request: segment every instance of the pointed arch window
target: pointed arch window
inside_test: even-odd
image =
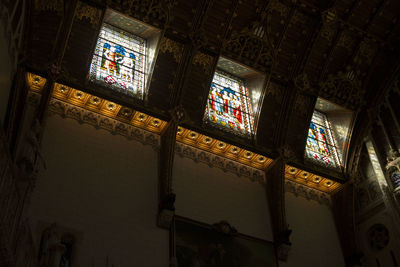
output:
[[[244,81],[223,71],[218,70],[215,73],[210,87],[206,109],[204,117],[204,121],[213,125],[214,126],[226,131],[239,135],[249,137],[253,137],[253,128],[254,116],[252,112],[251,103],[249,93]]]
[[[341,164],[340,160],[337,146],[336,146],[334,137],[332,133],[331,126],[325,114],[316,110],[314,110],[308,133],[306,148],[306,156],[310,159],[321,165],[332,168],[340,168]]]

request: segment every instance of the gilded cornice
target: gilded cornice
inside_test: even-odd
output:
[[[127,137],[158,148],[160,142],[159,137],[168,123],[146,114],[87,93],[55,82],[55,84],[49,106],[49,111],[65,117],[76,119],[80,122],[88,123],[98,128],[106,129],[114,134],[119,134]],[[265,182],[265,171],[270,167],[274,160],[263,155],[230,144],[182,127],[178,127],[176,135],[176,153],[181,156],[186,156],[197,162],[202,162],[212,166],[216,166],[226,171],[232,172],[240,176],[248,177],[253,181]],[[329,194],[339,189],[341,184],[324,177],[287,165],[285,169],[285,179]],[[47,79],[27,72],[26,78],[30,91],[28,102],[36,105]]]
[[[226,172],[230,172],[235,174],[240,177],[247,177],[252,181],[256,181],[260,183],[265,184],[265,173],[261,170],[238,162],[222,156],[217,155],[213,153],[179,142],[176,143],[175,153],[182,157],[189,158],[196,162],[201,162],[206,164],[211,167],[216,167],[221,169]]]
[[[341,184],[332,180],[303,170],[298,168],[293,167],[289,165],[286,165],[285,170],[285,176],[287,180],[290,180],[295,182],[317,190],[328,193],[333,193],[341,187]]]
[[[326,193],[309,187],[292,181],[287,179],[286,178],[285,185],[285,192],[289,192],[294,194],[294,195],[303,197],[309,200],[314,200],[322,204],[326,205],[331,206],[331,200],[330,195]]]
[[[57,99],[64,102],[89,111],[108,117],[108,118],[117,120],[129,125],[140,128],[153,133],[160,134],[166,126],[166,122],[146,114],[131,109],[101,98],[75,89],[58,83],[56,83],[53,91],[52,98]],[[27,82],[32,92],[41,93],[42,90],[45,83],[45,79],[39,76],[28,73],[27,78]]]
[[[111,118],[103,114],[97,113],[86,108],[82,108],[73,104],[63,101],[53,97],[50,101],[48,112],[50,114],[59,114],[61,117],[74,119],[81,123],[86,123],[91,125],[98,129],[103,129],[109,131],[110,133],[124,136],[130,140],[135,140],[145,145],[151,145],[153,149],[158,150],[160,146],[160,136],[157,134],[121,121],[116,119]],[[32,104],[37,104],[39,100],[40,95],[32,91],[31,91],[27,101]]]
[[[271,164],[273,160],[264,156],[235,146],[219,140],[210,137],[182,127],[178,127],[177,136],[177,141],[187,144],[192,146],[224,157],[255,168],[263,170],[267,168]]]
[[[26,76],[26,80],[28,85],[29,85],[30,90],[31,90],[35,92],[41,92],[46,82],[46,79],[42,77],[28,72]]]

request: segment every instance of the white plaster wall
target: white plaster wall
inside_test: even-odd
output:
[[[5,36],[4,31],[4,24],[0,20],[0,56],[1,60],[0,69],[0,122],[4,122],[5,115],[7,107],[10,90],[12,77],[12,70],[13,66],[9,55],[8,42]]]
[[[56,222],[61,226],[70,228],[77,232],[78,240],[74,253],[73,267],[105,266],[107,255],[109,258],[109,266],[168,266],[169,235],[167,231],[156,227],[156,219],[158,198],[157,153],[149,146],[145,146],[135,141],[129,141],[120,135],[113,135],[104,130],[97,130],[88,124],[81,124],[71,119],[64,119],[54,114],[47,122],[42,146],[47,168],[39,177],[33,196],[30,211],[30,218],[36,242],[39,243],[38,230],[44,222],[50,223]]]
[[[176,214],[182,216],[205,223],[211,224],[216,223],[222,220],[226,220],[240,232],[252,236],[272,241],[273,238],[267,198],[264,186],[256,182],[252,182],[247,178],[239,177],[234,174],[226,172],[218,168],[211,168],[207,165],[202,163],[197,163],[190,159],[181,157],[176,155],[174,160],[173,179],[173,189],[176,194]]]
[[[301,197],[298,197],[291,193],[286,193],[285,196],[287,221],[289,228],[293,230],[291,237],[292,246],[286,263],[280,262],[280,267],[301,267],[305,266],[320,267],[336,267],[345,266],[339,239],[331,210],[328,206],[319,204],[318,202]]]

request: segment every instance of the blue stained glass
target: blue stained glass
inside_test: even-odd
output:
[[[331,132],[329,123],[325,115],[315,110],[308,131],[308,135],[306,147],[306,153],[307,157],[329,167],[338,167],[340,164],[338,157],[337,152]]]
[[[248,91],[243,82],[240,80],[227,74],[218,71],[214,75],[210,88],[208,100],[204,118],[206,122],[211,122],[213,125],[225,130],[244,136],[251,136],[252,134],[253,115],[251,113],[250,101]]]
[[[89,79],[94,82],[99,83],[117,91],[140,98],[143,97],[145,73],[146,47],[145,40],[116,28],[107,24],[103,24],[96,46],[89,73]]]

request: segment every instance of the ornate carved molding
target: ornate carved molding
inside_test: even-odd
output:
[[[296,161],[296,156],[293,150],[290,146],[286,145],[284,145],[279,148],[278,147],[278,152],[280,156],[280,158],[284,160],[286,162],[291,162]]]
[[[199,52],[197,52],[194,56],[193,60],[193,64],[202,66],[203,70],[204,73],[209,74],[212,70],[213,61],[213,57],[209,55]]]
[[[183,53],[183,45],[168,38],[164,37],[163,37],[161,41],[160,47],[160,51],[163,53],[169,52],[170,53],[173,55],[175,62],[179,63],[182,57]]]
[[[201,162],[206,164],[210,167],[214,167],[222,169],[225,172],[230,172],[235,174],[240,177],[247,177],[252,181],[256,181],[263,184],[265,183],[265,176],[264,172],[260,170],[222,157],[194,147],[178,142],[176,143],[175,153],[182,157],[189,158],[196,162]]]
[[[308,75],[305,73],[300,73],[294,80],[295,86],[302,92],[313,94],[315,91],[314,87],[312,87],[308,78]]]
[[[267,168],[271,164],[273,160],[267,157],[239,147],[230,144],[213,138],[209,136],[201,134],[179,126],[177,130],[177,139],[178,141],[199,149],[207,151],[225,158],[230,159],[249,166],[262,170]]]
[[[169,23],[170,17],[170,10],[174,4],[174,0],[131,0],[129,1],[121,1],[122,5],[121,10],[128,13],[133,16],[147,23],[149,23],[157,27],[162,28]],[[110,0],[107,2],[111,2]]]
[[[285,178],[292,181],[307,187],[330,194],[340,189],[342,185],[339,183],[327,178],[299,169],[289,165],[286,165],[285,170]]]
[[[345,107],[353,110],[361,105],[364,94],[364,91],[362,90],[361,81],[350,72],[345,73],[343,72],[339,72],[335,75],[330,74],[325,81],[320,83],[320,90],[319,95],[333,101],[334,102]]]
[[[43,88],[46,82],[46,79],[42,77],[31,73],[27,73],[26,78],[27,83],[31,90],[38,92],[39,92],[44,89]]]
[[[268,4],[268,9],[267,11],[271,13],[274,12],[279,13],[281,17],[287,17],[289,13],[289,8],[280,1],[278,0],[271,0]]]
[[[300,196],[305,198],[308,200],[314,200],[321,204],[329,206],[331,206],[331,199],[329,195],[328,194],[318,190],[314,189],[308,187],[292,181],[286,179],[285,184],[285,191],[288,192],[292,193],[296,196]]]
[[[71,118],[76,120],[80,123],[86,123],[91,125],[98,129],[104,129],[113,134],[116,134],[124,136],[130,140],[135,140],[145,145],[151,145],[153,149],[158,150],[160,145],[160,139],[159,135],[143,129],[97,113],[54,98],[52,98],[49,104],[49,108],[48,112],[51,114],[57,114],[64,118]],[[40,95],[29,91],[28,99],[28,103],[37,105]]]
[[[75,17],[79,20],[83,20],[84,18],[88,19],[91,25],[95,28],[99,25],[102,11],[92,6],[80,1],[78,1],[77,6],[75,12]]]
[[[270,41],[266,30],[262,22],[256,21],[245,28],[238,32],[233,31],[228,39],[224,41],[223,46],[223,51],[228,54],[232,58],[241,61],[249,66],[265,71],[269,69],[272,65],[274,60],[274,54],[273,47]]]
[[[65,2],[62,0],[35,0],[35,9],[39,11],[54,11],[58,13],[59,14],[61,14],[64,8],[63,2]]]

